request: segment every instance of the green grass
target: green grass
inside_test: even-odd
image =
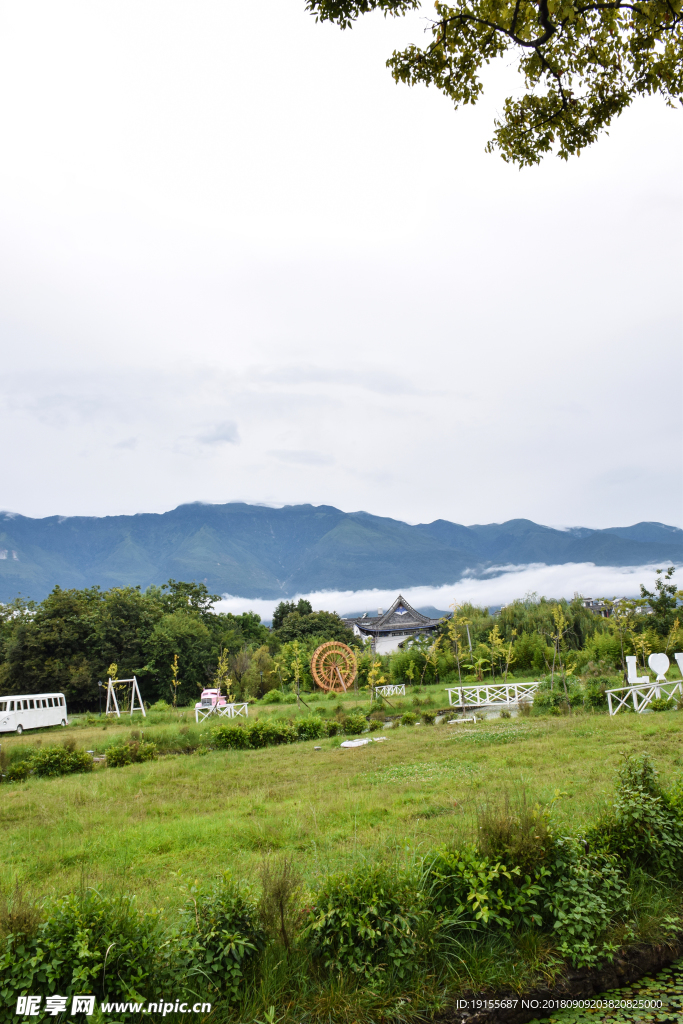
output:
[[[531,801],[554,802],[556,818],[572,826],[589,821],[612,795],[614,770],[623,751],[649,751],[666,779],[678,771],[683,759],[683,713],[608,716],[581,714],[558,718],[528,718],[463,725],[420,726],[386,730],[387,741],[355,749],[341,749],[337,738],[253,751],[209,751],[211,725],[195,726],[175,713],[148,718],[143,737],[158,742],[161,750],[201,745],[192,753],[167,755],[154,762],[54,779],[36,779],[0,786],[0,860],[3,883],[19,879],[37,894],[62,893],[83,882],[137,892],[141,905],[176,905],[180,877],[206,878],[229,867],[236,877],[255,878],[262,858],[275,851],[291,853],[308,883],[327,870],[347,867],[362,858],[408,860],[439,844],[474,837],[478,805],[523,790]],[[73,737],[80,748],[100,750],[113,738],[129,737],[131,721],[102,729],[84,726],[2,739],[2,753],[12,758],[41,740],[44,744]],[[282,713],[281,706],[257,714]]]

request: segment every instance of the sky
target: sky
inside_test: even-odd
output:
[[[551,525],[617,526],[649,519],[683,527],[680,408],[683,113],[654,98],[637,102],[590,151],[566,164],[550,156],[539,168],[519,170],[483,150],[507,90],[518,88],[512,68],[492,68],[482,104],[458,112],[436,91],[395,85],[383,63],[394,48],[421,41],[427,10],[397,22],[367,16],[351,32],[315,23],[300,0],[207,0],[75,0],[2,2],[0,6],[0,429],[5,440],[0,507],[31,516],[161,512],[187,501],[328,504],[419,523],[441,518],[471,525],[523,517]]]

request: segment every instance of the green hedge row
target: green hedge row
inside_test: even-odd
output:
[[[31,775],[42,777],[54,777],[72,773],[92,771],[93,767],[93,761],[91,755],[86,752],[71,750],[63,746],[54,746],[41,749],[26,758],[13,762],[7,766],[3,774],[6,782],[23,781]]]
[[[245,750],[309,740],[321,739],[338,735],[357,735],[369,728],[374,729],[381,727],[381,723],[370,722],[361,714],[350,714],[338,720],[327,721],[316,715],[307,716],[292,722],[258,720],[243,724],[227,724],[217,727],[212,734],[212,743],[216,748]]]

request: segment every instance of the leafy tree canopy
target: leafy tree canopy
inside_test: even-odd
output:
[[[657,577],[654,591],[647,590],[644,585],[640,584],[641,599],[646,600],[651,609],[651,625],[660,636],[666,636],[671,630],[678,613],[677,612],[678,601],[683,599],[683,592],[677,588],[676,584],[671,582],[675,572],[675,566],[670,566],[665,572],[661,569],[656,570]]]
[[[392,54],[387,63],[397,83],[435,85],[458,106],[476,103],[483,91],[482,70],[496,58],[515,61],[524,85],[505,101],[502,115],[496,119],[488,151],[499,150],[504,159],[522,166],[537,164],[551,150],[565,160],[587,148],[637,96],[659,93],[670,107],[683,101],[683,46],[681,0],[457,0],[452,5],[436,0],[428,45],[421,47],[413,44]],[[397,17],[420,7],[420,0],[307,0],[307,10],[319,19],[347,28],[362,14],[376,10]]]
[[[302,597],[296,604],[292,601],[281,601],[278,605],[273,615],[272,626],[273,630],[278,630],[282,625],[287,616],[296,612],[301,616],[311,614],[313,610],[311,603]]]

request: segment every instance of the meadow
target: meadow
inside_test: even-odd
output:
[[[551,808],[555,822],[573,829],[594,819],[612,798],[615,768],[624,752],[649,752],[667,784],[683,769],[683,713],[615,716],[585,713],[486,720],[475,723],[404,726],[375,733],[387,739],[361,748],[343,749],[339,737],[251,751],[212,751],[210,721],[196,726],[189,710],[177,710],[141,719],[92,724],[82,717],[65,730],[2,737],[2,756],[12,759],[41,743],[65,742],[100,754],[110,742],[132,735],[156,742],[162,755],[155,761],[118,768],[97,767],[92,773],[24,781],[0,786],[0,857],[3,885],[19,880],[35,894],[61,894],[81,884],[135,892],[142,906],[176,905],[183,878],[206,878],[229,869],[237,878],[256,879],[264,859],[275,853],[290,855],[308,883],[330,871],[379,860],[406,863],[440,844],[474,840],[483,804],[522,799]],[[250,717],[296,717],[296,706],[250,709]],[[421,696],[437,709],[444,690]],[[363,703],[351,697],[342,702],[345,711]],[[403,703],[405,709],[414,706],[409,697]]]

